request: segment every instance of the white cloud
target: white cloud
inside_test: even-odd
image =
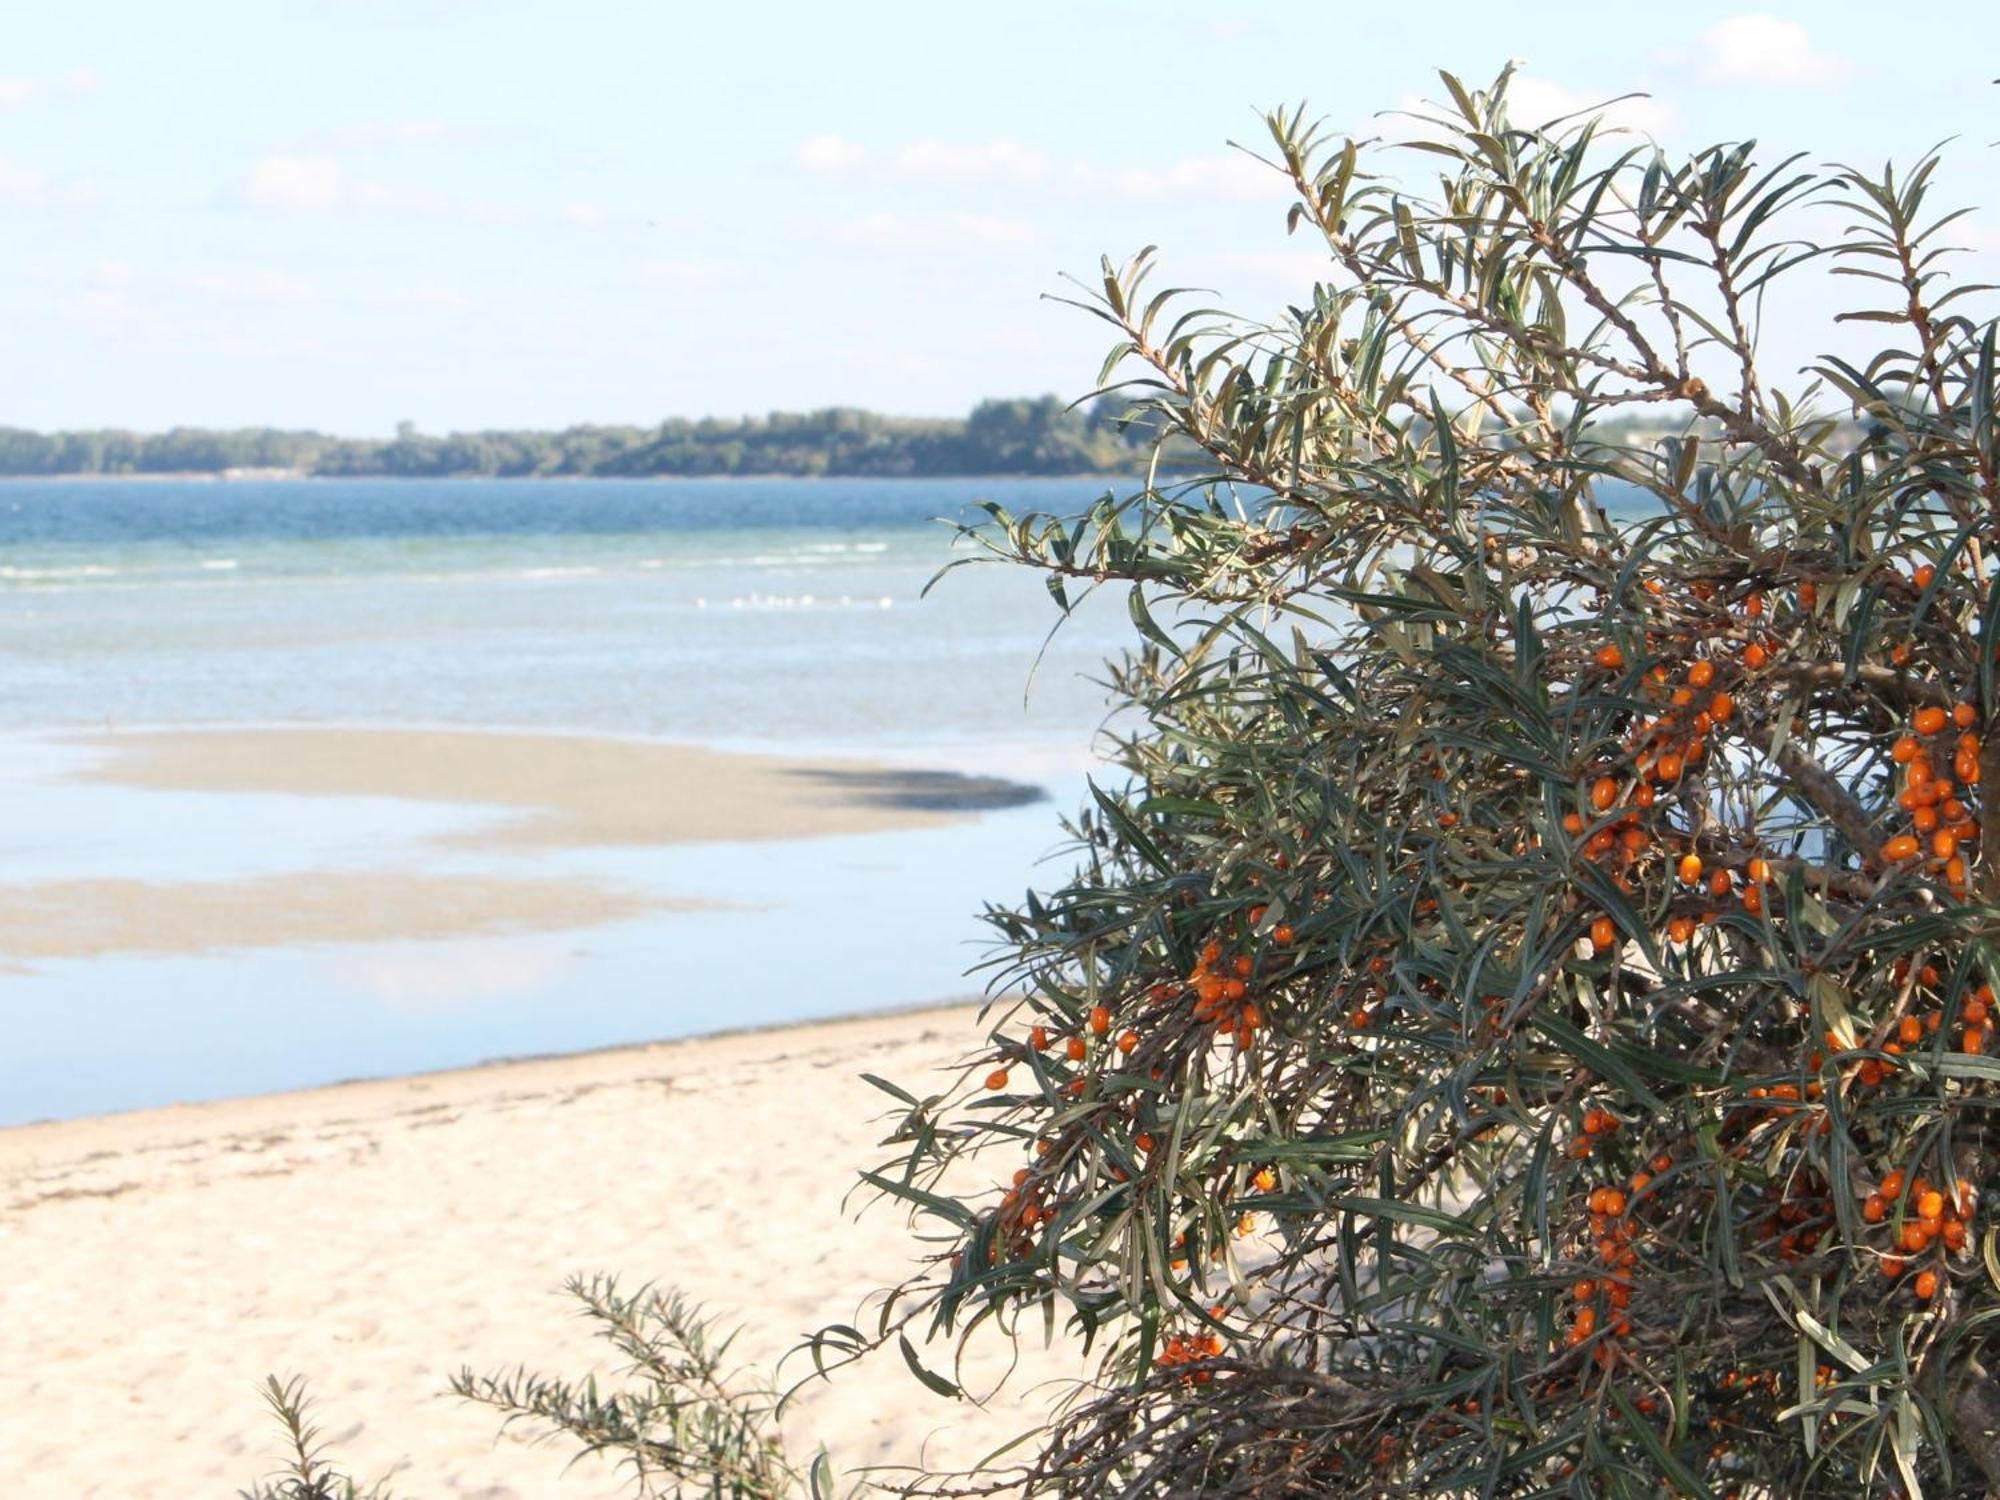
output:
[[[1241,151],[1185,159],[1161,169],[1108,167],[1081,160],[1058,162],[1034,147],[1005,137],[977,143],[922,139],[908,142],[879,158],[856,142],[825,134],[808,139],[794,152],[794,166],[827,178],[862,178],[880,187],[899,182],[954,186],[1047,187],[1072,194],[1105,194],[1134,200],[1191,199],[1281,200],[1290,190],[1283,176]]]
[[[641,286],[651,288],[678,289],[718,286],[740,281],[744,278],[739,267],[723,261],[670,258],[659,258],[645,261],[635,269],[634,280]]]
[[[0,203],[16,206],[45,207],[87,207],[96,201],[96,195],[90,187],[54,179],[38,169],[0,155]]]
[[[600,228],[608,221],[609,215],[601,205],[588,202],[572,202],[564,205],[560,212],[560,216],[564,223],[583,228]]]
[[[1071,182],[1090,191],[1109,191],[1130,199],[1151,200],[1170,198],[1253,200],[1280,200],[1289,198],[1292,186],[1282,174],[1242,152],[1184,159],[1159,170],[1139,168],[1110,171],[1080,163],[1071,170]]]
[[[1749,82],[1798,86],[1819,86],[1838,82],[1852,74],[1854,65],[1843,57],[1816,49],[1801,23],[1764,12],[1752,12],[1728,17],[1701,31],[1695,39],[1697,75],[1708,84]]]
[[[63,98],[82,98],[94,92],[98,84],[98,77],[94,69],[85,66],[54,77],[0,77],[0,109],[15,109]]]
[[[1001,216],[973,214],[911,215],[875,211],[833,226],[829,235],[836,243],[887,251],[930,251],[963,249],[969,244],[1021,247],[1039,242],[1043,236],[1040,227],[1028,221]]]
[[[809,138],[801,144],[795,155],[795,164],[804,170],[819,175],[839,175],[853,171],[867,160],[867,150],[857,143],[833,135],[820,135]]]
[[[1652,97],[1629,97],[1610,102],[1604,92],[1580,92],[1535,75],[1522,73],[1514,76],[1508,87],[1509,116],[1517,125],[1539,126],[1564,117],[1602,114],[1606,126],[1656,137],[1666,131],[1672,118],[1668,109]]]
[[[300,211],[326,211],[340,206],[348,189],[346,168],[332,156],[269,155],[253,164],[242,193],[246,201],[256,207]]]
[[[338,128],[320,138],[325,147],[341,151],[356,151],[415,146],[432,146],[464,143],[475,138],[475,132],[430,119],[362,121]]]
[[[893,161],[899,175],[916,178],[945,178],[959,183],[1001,179],[1030,183],[1041,180],[1050,168],[1046,157],[1031,148],[1003,139],[984,143],[969,144],[922,140],[901,147]]]
[[[463,310],[471,305],[471,300],[457,288],[437,283],[413,283],[362,290],[357,299],[360,304],[372,309],[397,311],[412,310]]]
[[[107,257],[97,260],[93,273],[94,279],[100,287],[116,289],[128,285],[132,278],[132,270],[129,263],[116,258]]]
[[[358,178],[335,155],[272,153],[253,163],[239,195],[251,207],[282,212],[325,213],[337,210],[392,211],[435,213],[448,211],[453,204],[441,194]]]
[[[190,278],[187,284],[190,289],[232,302],[268,304],[291,304],[315,300],[318,295],[317,283],[309,277],[270,268],[260,267],[199,275]]]

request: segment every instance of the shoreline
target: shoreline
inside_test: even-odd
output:
[[[893,1022],[929,1023],[962,1021],[968,1050],[976,1039],[975,1018],[986,1000],[967,996],[914,1002],[823,1017],[732,1026],[700,1033],[584,1047],[579,1049],[495,1056],[460,1065],[343,1078],[306,1086],[0,1124],[0,1180],[5,1180],[23,1138],[32,1134],[57,1135],[202,1117],[243,1115],[331,1101],[331,1096],[415,1092],[498,1080],[513,1070],[590,1071],[599,1063],[615,1072],[677,1050],[750,1040],[814,1040],[818,1034]],[[0,1199],[0,1216],[8,1206]]]

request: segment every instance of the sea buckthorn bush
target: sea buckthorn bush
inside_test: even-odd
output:
[[[1030,1333],[1063,1318],[1104,1350],[1101,1379],[1068,1402],[1012,1469],[936,1480],[933,1488],[1062,1496],[1972,1496],[2000,1483],[1993,1171],[2000,865],[1983,853],[2000,733],[1993,733],[2000,514],[1994,321],[1949,275],[1952,218],[1932,206],[1936,158],[1875,175],[1722,144],[1678,159],[1584,117],[1533,125],[1509,113],[1506,74],[1486,91],[1446,85],[1402,157],[1274,114],[1268,160],[1296,190],[1289,226],[1326,251],[1321,282],[1277,323],[1248,323],[1156,286],[1150,251],[1078,299],[1116,330],[1102,383],[1200,464],[1062,516],[991,514],[986,547],[1044,574],[1059,610],[1093,589],[1128,591],[1136,644],[1112,669],[1114,769],[1073,822],[1075,876],[990,917],[1001,939],[989,1036],[956,1088],[928,1098],[900,1090],[895,1156],[869,1179],[912,1205],[936,1254],[876,1332]],[[1811,319],[1830,285],[1849,298],[1826,357],[1797,377],[1758,362],[1763,318]]]

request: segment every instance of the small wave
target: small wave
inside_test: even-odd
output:
[[[119,568],[103,565],[88,564],[74,566],[30,567],[0,566],[0,579],[25,581],[60,580],[116,576],[123,571]]]
[[[895,603],[891,596],[857,599],[847,596],[824,598],[810,594],[794,595],[753,595],[732,597],[729,602],[731,609],[772,610],[823,609],[891,609]],[[707,599],[696,600],[696,608],[707,608]]]
[[[602,571],[597,566],[575,565],[573,566],[549,566],[521,569],[514,576],[529,579],[565,578],[597,575]]]
[[[232,558],[204,559],[199,565],[203,571],[233,571],[238,569],[240,565],[239,560]]]

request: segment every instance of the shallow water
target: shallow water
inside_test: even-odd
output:
[[[84,879],[225,880],[286,870],[372,868],[602,880],[650,894],[722,903],[555,934],[38,960],[0,981],[0,1124],[889,1007],[977,991],[983,905],[1059,875],[1036,861],[1060,840],[1056,812],[1081,796],[1103,694],[1090,679],[1128,630],[1122,599],[1084,607],[1035,664],[1056,614],[1038,580],[1002,567],[959,567],[925,597],[925,584],[966,551],[936,522],[988,495],[1015,509],[1064,509],[1103,491],[1098,481],[986,482],[301,482],[0,484],[0,725],[0,883]],[[855,753],[898,764],[1011,776],[1048,790],[1050,799],[939,830],[799,842],[463,856],[430,843],[484,815],[390,799],[150,791],[69,780],[91,757],[50,731],[174,724],[442,724],[636,735],[739,748]]]

